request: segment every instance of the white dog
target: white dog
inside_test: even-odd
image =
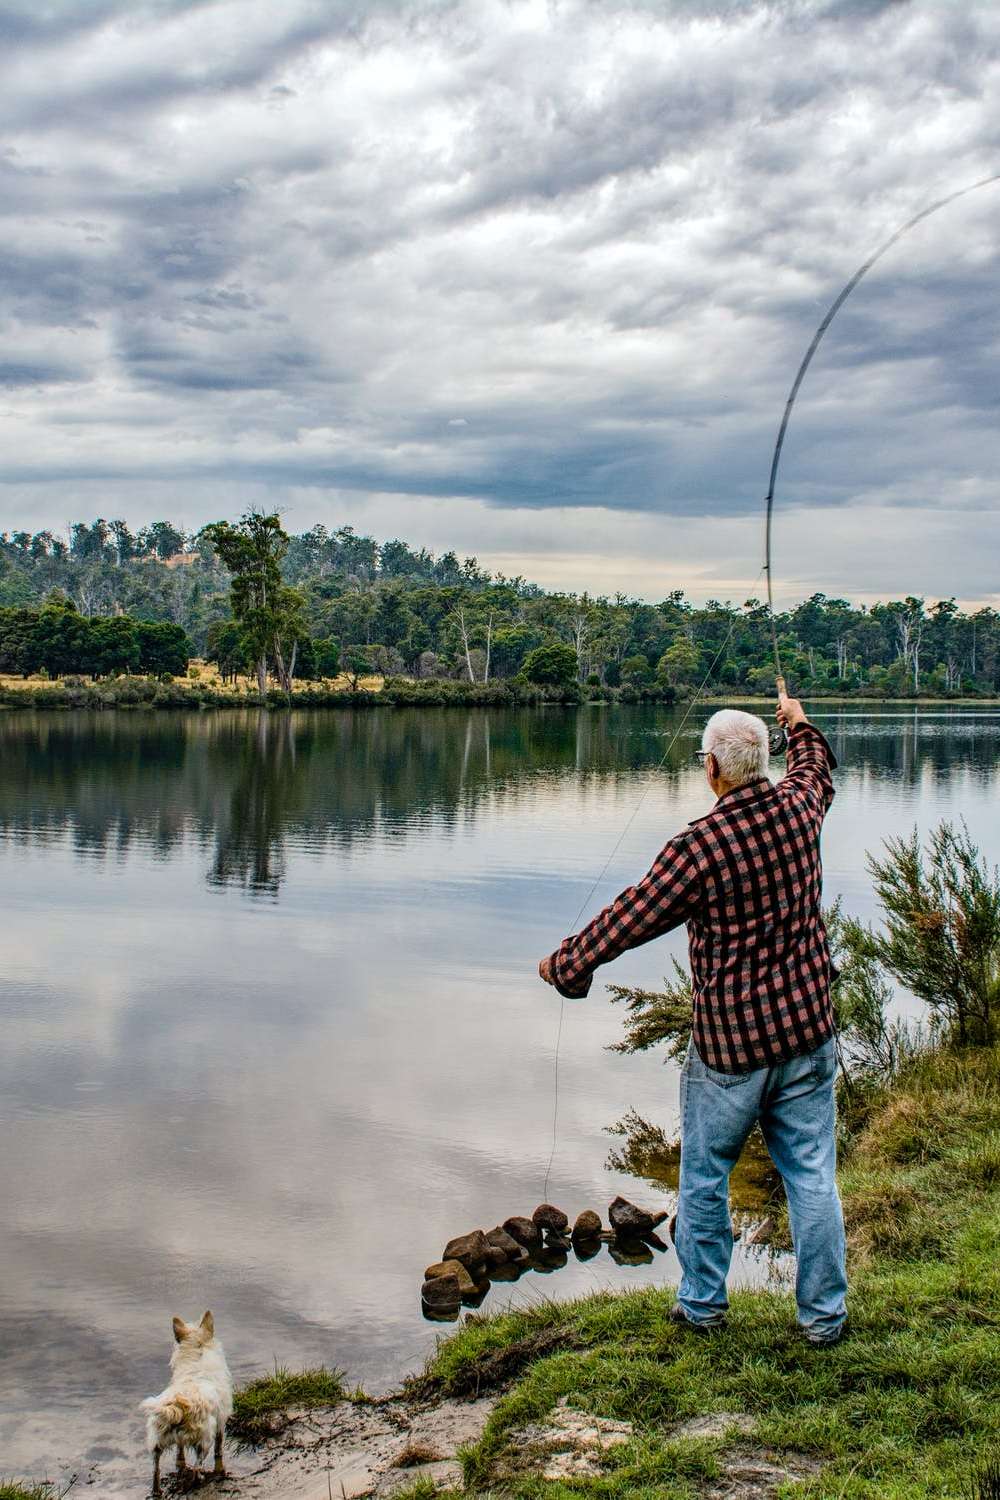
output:
[[[214,1320],[211,1312],[206,1311],[199,1325],[189,1325],[174,1316],[173,1329],[177,1346],[171,1357],[171,1383],[163,1392],[142,1402],[141,1409],[147,1413],[147,1443],[154,1460],[152,1496],[160,1496],[160,1458],[165,1449],[177,1447],[177,1473],[186,1474],[185,1446],[190,1446],[199,1461],[204,1461],[214,1444],[214,1477],[225,1477],[222,1453],[225,1424],[233,1410],[232,1381],[222,1346],[214,1339]]]

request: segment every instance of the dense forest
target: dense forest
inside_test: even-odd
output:
[[[333,676],[338,670],[483,683],[525,675],[540,683],[574,679],[592,687],[672,687],[680,696],[705,679],[716,690],[773,690],[768,611],[762,600],[710,601],[698,608],[676,590],[656,604],[616,595],[612,598],[546,592],[522,578],[490,574],[476,560],[358,535],[350,526],[286,535],[277,517],[247,517],[235,525],[214,522],[193,535],[164,520],[132,533],[124,521],[76,522],[64,538],[47,531],[0,533],[0,637],[8,640],[31,619],[50,634],[73,615],[89,618],[92,664],[78,669],[99,672],[113,636],[125,640],[127,661],[108,670],[156,670],[151,660],[168,643],[141,631],[141,621],[168,624],[187,634],[194,652],[215,661],[225,674],[261,671],[286,688],[293,677]],[[1000,614],[989,607],[963,614],[951,599],[931,601],[910,596],[862,608],[818,593],[776,619],[786,673],[796,692],[891,696],[995,693],[1000,685]],[[267,598],[267,640],[254,628],[263,607],[254,601],[246,550],[255,520],[274,579]],[[60,670],[57,655],[34,660],[30,669]],[[11,659],[9,649],[0,671],[25,670]],[[173,671],[181,636],[175,633]]]

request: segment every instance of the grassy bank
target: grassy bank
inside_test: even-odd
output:
[[[993,1488],[977,1489],[975,1475],[1000,1449],[1000,1048],[968,1053],[936,1053],[915,1060],[892,1091],[876,1101],[842,1168],[842,1186],[851,1247],[851,1334],[833,1350],[812,1349],[797,1337],[791,1296],[754,1291],[735,1295],[728,1329],[706,1339],[668,1323],[673,1290],[609,1294],[466,1322],[461,1331],[441,1345],[422,1382],[425,1392],[474,1393],[517,1371],[478,1445],[465,1455],[466,1483],[474,1493],[527,1497],[587,1494],[614,1500],[696,1495],[725,1468],[726,1438],[671,1440],[671,1428],[688,1418],[725,1411],[753,1418],[752,1442],[780,1454],[806,1455],[820,1467],[788,1494],[909,1500],[925,1496],[995,1495]],[[601,1476],[546,1483],[519,1431],[545,1418],[563,1397],[590,1414],[632,1422],[633,1437],[605,1455]]]
[[[235,1391],[233,1413],[227,1426],[228,1436],[240,1444],[253,1445],[281,1430],[283,1414],[291,1407],[300,1409],[334,1405],[349,1396],[343,1384],[341,1372],[322,1367],[295,1372],[277,1366],[272,1374],[253,1380]]]

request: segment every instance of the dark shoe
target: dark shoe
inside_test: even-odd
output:
[[[801,1330],[804,1341],[814,1348],[828,1348],[840,1344],[846,1336],[848,1331],[848,1325],[846,1319],[835,1333],[825,1336],[812,1333],[806,1329]]]
[[[721,1314],[714,1318],[698,1321],[689,1318],[678,1301],[674,1303],[668,1315],[670,1321],[690,1329],[700,1334],[706,1334],[726,1327],[726,1318]]]

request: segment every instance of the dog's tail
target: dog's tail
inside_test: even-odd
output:
[[[181,1396],[172,1395],[146,1398],[140,1405],[140,1410],[145,1411],[157,1424],[162,1431],[167,1431],[171,1428],[183,1425],[188,1415],[188,1405]]]

